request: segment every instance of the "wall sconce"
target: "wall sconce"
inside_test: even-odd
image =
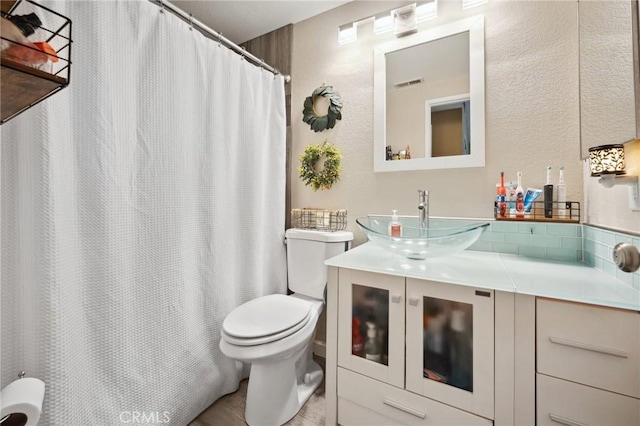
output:
[[[640,210],[640,177],[625,175],[625,163],[624,146],[620,144],[597,146],[589,149],[589,164],[592,177],[599,177],[598,182],[606,188],[610,188],[616,185],[629,185],[629,206],[631,210]]]

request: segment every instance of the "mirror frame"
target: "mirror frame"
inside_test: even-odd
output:
[[[485,95],[484,42],[484,15],[478,15],[469,18],[443,25],[417,33],[408,37],[390,41],[374,47],[374,172],[384,172],[437,169],[476,167],[485,167]],[[470,116],[471,153],[467,155],[387,161],[385,156],[386,134],[386,54],[392,52],[458,34],[469,31],[469,44],[470,88],[469,95],[471,107]]]

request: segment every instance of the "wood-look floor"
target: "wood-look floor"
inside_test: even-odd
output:
[[[244,414],[248,379],[241,381],[238,391],[234,393],[226,395],[216,401],[207,409],[198,416],[189,426],[245,426]],[[297,414],[297,415],[285,424],[288,426],[320,426],[325,424],[325,390],[324,379],[319,387]],[[314,359],[320,364],[324,372],[324,363],[322,358]],[[276,426],[274,425],[263,425],[266,426]]]

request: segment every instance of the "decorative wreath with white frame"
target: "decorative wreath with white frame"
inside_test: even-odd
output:
[[[299,175],[306,186],[311,186],[314,191],[328,189],[340,178],[340,167],[342,155],[338,149],[326,140],[322,144],[312,145],[308,145],[305,149],[304,153],[300,156],[301,165],[299,169]],[[316,165],[323,158],[323,169],[317,170]]]

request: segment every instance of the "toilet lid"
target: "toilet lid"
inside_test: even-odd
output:
[[[228,341],[233,344],[248,345],[262,344],[288,336],[303,327],[309,320],[311,304],[301,299],[280,294],[274,294],[254,299],[238,307],[225,318],[223,325],[223,330]]]

